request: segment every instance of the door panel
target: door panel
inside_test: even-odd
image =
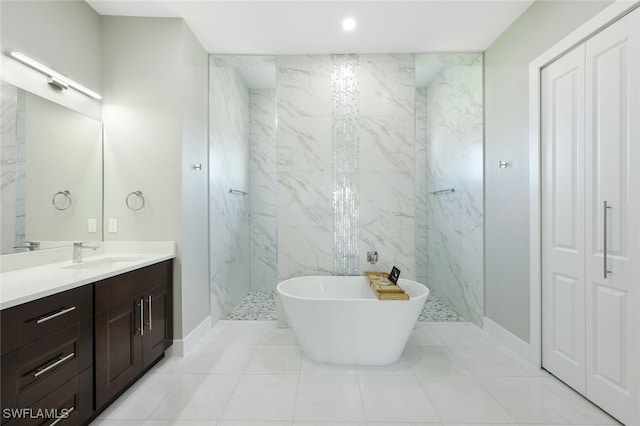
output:
[[[637,79],[640,74],[640,11],[638,9],[586,41],[586,111],[585,154],[586,174],[589,178],[586,183],[587,225],[586,250],[587,316],[586,327],[586,396],[625,424],[640,424],[640,404],[638,388],[639,332],[639,316],[640,298],[638,289],[640,273],[640,130],[640,86]],[[610,208],[604,209],[605,200]]]
[[[170,304],[171,300],[168,296],[168,290],[166,285],[162,285],[145,293],[142,298],[147,304],[147,308],[145,312],[145,332],[143,341],[144,347],[143,351],[144,357],[143,361],[145,368],[160,357],[164,353],[168,343],[172,337],[169,331],[169,314],[171,310]]]
[[[585,332],[584,255],[584,152],[583,148],[584,130],[584,46],[580,46],[542,71],[542,184],[543,280],[542,290],[543,306],[543,366],[578,391],[585,393]]]
[[[572,277],[565,276],[558,274],[554,274],[553,285],[553,303],[554,307],[552,323],[555,327],[552,334],[553,338],[552,348],[554,355],[563,357],[569,362],[579,367],[579,360],[583,357],[579,354],[584,351],[584,346],[581,346],[582,339],[578,338],[576,330],[581,320],[580,314],[584,312],[582,308],[578,305],[579,301],[577,295],[580,290],[580,281]]]
[[[142,371],[142,337],[140,333],[140,307],[135,300],[126,300],[110,307],[107,311],[96,314],[95,323],[95,346],[96,370],[95,375],[96,397],[96,408],[101,408],[137,377]]]
[[[596,285],[594,289],[594,311],[599,313],[594,317],[594,346],[598,352],[594,358],[593,373],[601,380],[607,381],[611,385],[623,390],[628,388],[628,380],[629,370],[624,358],[629,346],[626,319],[629,311],[627,292],[623,292],[613,288]]]

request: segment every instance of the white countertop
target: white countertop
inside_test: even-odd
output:
[[[141,253],[112,253],[89,256],[85,255],[83,263],[75,264],[70,260],[29,267],[0,273],[0,309],[5,309],[94,282],[177,257],[175,251],[169,250],[163,252]]]

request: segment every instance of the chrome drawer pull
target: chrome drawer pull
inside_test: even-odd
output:
[[[51,364],[44,368],[40,367],[36,369],[37,371],[32,375],[36,378],[50,370],[54,368],[71,359],[76,355],[73,351],[72,353],[60,358],[55,362]]]
[[[70,414],[73,410],[74,412],[75,407],[70,407],[72,408],[67,409],[66,413],[67,413],[66,417],[59,417],[48,426],[53,426],[60,422],[61,421],[66,419],[70,417]]]
[[[36,322],[38,324],[48,321],[52,319],[70,312],[74,311],[77,307],[73,306],[72,307],[64,309],[61,310],[55,313],[48,316],[39,318]]]

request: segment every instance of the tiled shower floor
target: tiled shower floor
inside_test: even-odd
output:
[[[243,320],[266,321],[273,321],[277,320],[276,300],[276,292],[255,291],[248,294],[229,314],[226,318],[228,320]],[[420,314],[418,321],[431,321],[435,322],[452,321],[464,321],[464,319],[434,296],[429,295],[426,303]]]

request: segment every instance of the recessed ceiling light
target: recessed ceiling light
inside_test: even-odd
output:
[[[352,18],[347,18],[343,21],[342,25],[344,30],[347,31],[352,31],[356,26],[356,21]]]

